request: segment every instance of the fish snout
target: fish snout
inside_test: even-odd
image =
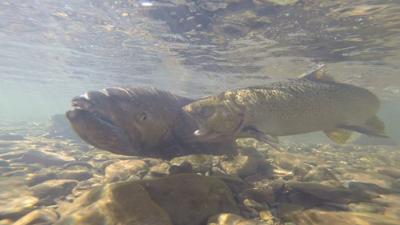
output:
[[[73,108],[75,109],[69,110],[65,113],[65,115],[70,122],[76,122],[85,120],[90,117],[91,117],[92,114],[87,110],[82,109],[78,108]]]
[[[77,109],[82,109],[87,110],[93,106],[93,104],[89,99],[85,93],[84,95],[78,96],[73,98],[71,102],[72,106],[73,107]]]

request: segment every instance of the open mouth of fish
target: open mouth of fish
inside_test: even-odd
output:
[[[79,96],[74,98],[73,98],[71,103],[73,110],[74,111],[78,111],[80,110],[89,112],[89,113],[101,122],[106,124],[109,125],[115,126],[113,122],[112,122],[110,118],[100,113],[94,109],[94,105],[90,100],[83,96]]]
[[[96,147],[119,154],[128,155],[132,155],[138,153],[140,150],[138,146],[134,146],[132,141],[123,128],[113,122],[110,116],[105,115],[98,110],[94,102],[85,94],[77,97],[73,98],[71,103],[72,109],[66,112],[66,115],[72,125],[72,126],[79,136],[88,143]]]
[[[204,141],[210,141],[224,139],[228,139],[233,137],[239,133],[243,127],[244,123],[244,116],[240,114],[239,120],[236,126],[233,128],[231,132],[224,133],[213,130],[211,130],[207,128],[202,126],[200,122],[196,120],[197,126],[200,128],[193,132],[193,135],[198,138]]]

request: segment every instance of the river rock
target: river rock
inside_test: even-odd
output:
[[[284,184],[288,192],[298,191],[315,197],[321,200],[330,202],[347,204],[353,202],[357,202],[368,201],[377,196],[370,195],[366,193],[362,192],[355,192],[350,189],[339,187],[335,187],[308,182],[301,182],[291,181]]]
[[[43,209],[35,210],[27,214],[14,223],[14,225],[50,225],[54,224],[57,220],[58,218],[58,214],[55,210],[46,208]]]
[[[219,179],[212,177],[206,177],[193,174],[181,174],[177,175],[148,181],[143,181],[143,183],[153,200],[159,204],[171,217],[172,220],[175,225],[185,225],[189,224],[194,225],[200,225],[212,215],[223,212],[238,212],[238,210],[231,191],[227,185]]]
[[[160,177],[167,176],[169,174],[169,170],[171,166],[169,163],[165,162],[164,162],[150,168],[149,173],[150,176],[155,177]]]
[[[218,179],[213,177],[206,177],[193,174],[180,174],[151,180],[129,181],[108,184],[104,186],[95,188],[77,199],[70,208],[65,210],[66,214],[62,218],[56,225],[73,224],[79,225],[116,224],[145,225],[189,225],[203,225],[208,218],[213,215],[224,212],[238,213],[239,212],[231,192],[225,183]]]
[[[186,161],[185,160],[182,164],[178,165],[172,165],[169,169],[169,173],[170,175],[186,173],[194,173],[192,164]]]
[[[28,164],[33,164],[35,163],[40,164],[47,167],[50,166],[61,166],[73,160],[71,159],[66,159],[57,154],[53,153],[34,150],[30,150],[28,151],[23,153],[19,158],[14,161],[18,162],[22,162]]]
[[[198,154],[200,155],[190,155],[173,158],[170,162],[171,165],[178,165],[178,166],[186,162],[190,163],[192,166],[193,172],[198,173],[204,174],[211,171],[212,168],[214,163],[218,160],[217,156]]]
[[[41,173],[31,173],[27,175],[25,179],[25,183],[29,186],[33,186],[48,180],[55,179],[57,178],[57,174],[54,172],[45,172]]]
[[[100,224],[107,225],[123,224],[136,225],[173,225],[168,214],[154,202],[149,194],[143,186],[135,182],[130,181],[126,182],[109,184],[103,187],[98,187],[88,192],[74,201],[73,206],[67,210],[67,215],[63,216],[55,225],[68,225],[72,224],[77,225],[96,225]]]
[[[130,179],[137,179],[135,180],[141,179],[149,169],[147,164],[145,161],[136,159],[132,159],[130,160],[124,160],[116,162],[106,167],[105,172],[105,177],[106,181],[111,182],[122,181]]]
[[[80,181],[87,180],[93,177],[93,175],[92,173],[88,171],[83,169],[78,169],[80,170],[67,170],[60,172],[57,176],[58,179],[67,179]]]
[[[292,221],[297,225],[314,225],[312,224],[325,225],[339,224],[342,225],[399,225],[399,219],[377,214],[364,213],[346,212],[338,212],[314,210],[307,210],[302,212],[297,213],[292,215]]]
[[[269,225],[269,224],[265,222],[252,220],[250,219],[246,219],[238,215],[230,213],[224,213],[222,214],[216,215],[211,217],[208,221],[207,225]]]
[[[56,179],[58,180],[48,180],[32,187],[30,189],[34,194],[34,196],[38,197],[40,200],[39,204],[42,205],[50,205],[55,204],[55,201],[60,198],[64,197],[69,194],[70,194],[73,189],[77,184],[78,182],[74,180],[60,179]]]
[[[374,203],[353,203],[349,204],[349,209],[354,212],[369,213],[383,213],[385,209],[384,208],[382,205]]]
[[[262,156],[254,149],[253,148],[249,148],[241,150],[240,149],[240,154],[231,159],[226,160],[222,160],[220,163],[222,170],[224,170],[227,174],[231,175],[235,175],[240,177],[244,177],[256,174],[261,165],[266,163]]]
[[[10,219],[14,219],[18,218],[31,211],[35,208],[39,200],[37,197],[33,196],[32,192],[24,185],[22,181],[14,179],[4,178],[0,178],[0,219],[8,218]]]
[[[393,191],[391,189],[385,188],[373,183],[360,182],[356,181],[348,181],[350,182],[346,182],[346,186],[350,189],[355,192],[365,192],[379,194],[386,194],[393,193]]]
[[[337,178],[333,169],[327,167],[319,166],[312,169],[304,176],[302,180],[305,181],[314,181],[312,182],[320,181],[324,181],[331,180],[339,183],[338,178]]]

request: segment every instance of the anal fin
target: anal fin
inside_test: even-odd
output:
[[[335,128],[337,129],[325,130],[324,131],[324,132],[327,136],[329,139],[338,144],[345,144],[350,138],[352,134],[352,132],[348,130],[339,128]]]
[[[385,138],[389,138],[390,137],[385,134],[375,130],[368,127],[353,125],[340,125],[339,127],[343,129],[349,130],[364,134],[368,136],[372,136]]]

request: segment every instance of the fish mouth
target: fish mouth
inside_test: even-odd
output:
[[[84,96],[79,96],[72,99],[71,103],[72,109],[67,111],[65,115],[71,124],[76,133],[85,141],[92,146],[118,154],[127,155],[135,155],[140,154],[140,146],[135,145],[135,144],[123,128],[113,122],[110,117],[102,114],[95,109],[95,104]]]
[[[72,113],[73,111],[77,112],[78,111],[85,111],[91,114],[100,121],[109,125],[116,126],[113,122],[110,117],[103,114],[99,112],[95,109],[95,104],[87,97],[87,93],[83,95],[79,96],[73,98],[71,102],[72,110],[71,110],[67,113],[67,117],[72,118],[74,117],[74,113]]]
[[[240,132],[243,127],[244,123],[244,114],[241,113],[239,116],[239,121],[235,128],[230,132],[224,133],[216,131],[213,131],[203,126],[201,122],[197,120],[195,120],[196,123],[199,128],[197,129],[193,132],[193,136],[204,141],[215,141],[223,139],[230,139],[235,137]]]
[[[75,109],[85,110],[89,110],[93,105],[93,103],[86,97],[82,95],[83,96],[78,96],[73,98],[71,102],[71,106]]]

